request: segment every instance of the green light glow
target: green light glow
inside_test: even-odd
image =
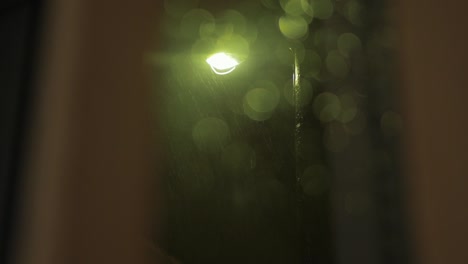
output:
[[[280,17],[278,21],[280,32],[286,37],[290,39],[299,39],[307,35],[308,33],[308,23],[303,17],[299,16],[283,15],[285,16]]]
[[[219,75],[225,75],[230,73],[235,70],[235,69],[239,63],[236,59],[227,54],[223,52],[219,53],[217,53],[209,57],[206,61],[211,67],[213,71],[214,72]]]

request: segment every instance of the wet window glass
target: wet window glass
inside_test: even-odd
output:
[[[164,20],[160,31],[166,42],[161,52],[150,55],[153,63],[164,72],[162,83],[155,83],[157,96],[161,99],[161,122],[167,155],[164,177],[164,231],[153,238],[173,263],[354,263],[358,260],[368,263],[403,263],[407,262],[398,152],[399,148],[399,133],[404,125],[399,113],[394,71],[395,59],[393,26],[389,19],[390,1],[340,0],[257,0],[225,1],[203,0],[164,0]]]

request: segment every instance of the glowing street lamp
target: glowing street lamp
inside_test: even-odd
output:
[[[218,74],[219,75],[225,75],[230,73],[236,69],[237,65],[241,64],[234,58],[228,54],[224,53],[225,52],[221,52],[213,55],[209,57],[206,61],[210,66],[214,73]]]

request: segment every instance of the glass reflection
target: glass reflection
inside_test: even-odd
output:
[[[392,62],[389,57],[378,59],[371,54],[391,48],[391,42],[379,47],[376,32],[388,26],[364,11],[383,14],[383,7],[358,0],[272,0],[244,1],[178,0],[165,2],[166,15],[164,31],[167,41],[166,52],[169,58],[166,69],[164,90],[160,92],[165,99],[163,119],[169,155],[165,180],[167,207],[167,216],[164,236],[155,239],[167,253],[182,263],[355,263],[360,259],[355,256],[357,244],[366,245],[368,263],[381,263],[389,253],[378,248],[389,234],[384,230],[380,196],[375,194],[385,188],[375,183],[381,178],[398,178],[398,165],[395,160],[399,132],[403,125],[392,100],[381,100],[392,88],[384,82],[391,78],[391,72],[383,66]],[[400,208],[394,198],[393,208]]]

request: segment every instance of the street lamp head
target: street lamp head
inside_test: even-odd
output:
[[[230,73],[235,70],[235,69],[240,63],[234,58],[228,54],[224,53],[225,52],[221,52],[213,55],[209,57],[206,61],[210,66],[214,73],[218,74],[219,75],[225,75]]]

